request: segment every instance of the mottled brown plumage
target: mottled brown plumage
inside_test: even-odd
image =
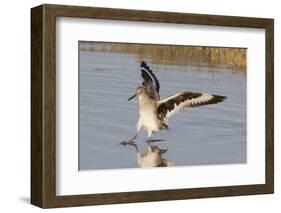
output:
[[[127,141],[128,143],[135,139],[140,129],[143,128],[148,132],[148,140],[150,140],[152,133],[156,133],[164,129],[168,129],[168,118],[182,109],[187,108],[219,103],[225,100],[227,97],[205,93],[201,93],[188,91],[180,92],[172,96],[170,96],[161,100],[159,94],[160,88],[160,84],[158,80],[148,65],[144,61],[141,64],[141,70],[143,81],[142,86],[137,87],[136,92],[129,100],[137,96],[138,103],[139,119],[137,125],[136,133],[133,138]]]

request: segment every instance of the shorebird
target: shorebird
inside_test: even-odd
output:
[[[131,145],[136,149],[137,155],[137,159],[139,167],[143,168],[146,167],[170,167],[174,166],[174,163],[167,159],[163,158],[162,159],[162,154],[166,153],[167,151],[167,149],[161,149],[154,145],[148,144],[147,150],[145,152],[141,153],[139,151],[137,144],[134,142],[127,143],[125,142],[120,143],[123,145]]]
[[[160,100],[160,84],[158,80],[155,75],[150,68],[145,62],[141,62],[140,66],[141,68],[141,75],[143,79],[142,86],[137,87],[134,95],[127,100],[129,101],[137,96],[138,104],[139,119],[136,126],[136,131],[134,136],[130,139],[121,143],[130,143],[135,140],[141,128],[143,128],[147,131],[148,135],[148,142],[151,139],[152,133],[156,133],[164,129],[168,129],[168,120],[172,115],[185,108],[196,107],[211,104],[215,104],[224,101],[227,97],[223,96],[206,93],[195,92],[187,91],[179,92],[176,94],[165,98]]]

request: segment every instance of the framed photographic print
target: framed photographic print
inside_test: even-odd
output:
[[[31,124],[31,204],[44,208],[169,200],[274,193],[274,141],[273,137],[274,127],[274,84],[274,24],[273,19],[193,14],[56,5],[42,5],[31,9]]]

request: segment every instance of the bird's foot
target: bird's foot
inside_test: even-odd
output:
[[[125,146],[128,145],[135,145],[136,144],[134,140],[125,140],[127,141],[123,141],[118,144],[123,145]]]

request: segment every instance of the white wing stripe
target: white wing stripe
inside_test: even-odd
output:
[[[188,99],[185,101],[184,101],[178,105],[175,102],[174,107],[172,110],[168,110],[166,117],[167,118],[168,118],[182,109],[186,107],[192,106],[193,105],[197,105],[210,101],[214,96],[211,94],[206,93],[202,93],[202,95],[200,97],[192,99]],[[176,96],[169,97],[166,101],[171,99],[172,98],[176,97],[178,95],[174,95]]]
[[[159,105],[172,99],[180,95],[181,94],[183,93],[178,93],[172,96],[170,96],[159,101],[158,100],[158,105]]]

